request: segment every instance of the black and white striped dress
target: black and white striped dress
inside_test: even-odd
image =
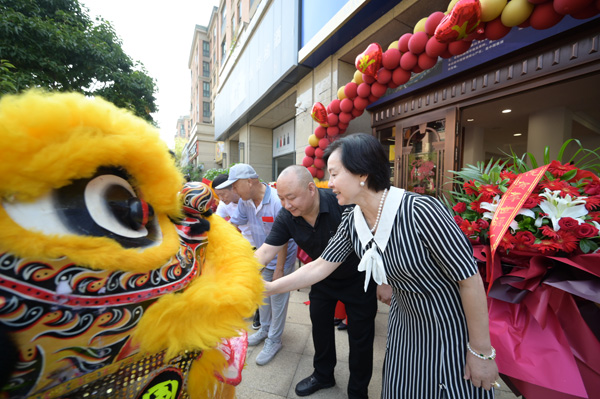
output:
[[[448,211],[436,198],[406,192],[395,209],[384,206],[381,221],[388,220],[387,233],[389,237],[383,252],[377,248],[382,258],[388,283],[394,289],[389,316],[387,345],[384,365],[382,398],[423,399],[441,399],[494,398],[493,391],[475,388],[470,382],[463,380],[468,333],[457,282],[476,274],[477,269],[473,259],[472,248]],[[355,229],[356,217],[352,210],[347,210],[336,234],[330,241],[321,258],[333,262],[341,262],[352,249],[361,257],[373,245],[372,241],[364,248]],[[388,196],[399,193],[399,189],[392,187]],[[382,226],[375,232],[377,237]]]

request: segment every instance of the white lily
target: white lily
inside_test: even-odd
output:
[[[488,211],[488,212],[483,213],[482,218],[492,220],[500,201],[500,196],[496,195],[491,203],[487,202],[481,202],[480,207]],[[518,214],[533,218],[535,218],[535,213],[529,209],[522,209],[518,211]],[[518,222],[514,219],[509,226],[513,232],[518,231]]]
[[[570,217],[578,221],[579,225],[585,221],[581,218],[589,213],[585,207],[585,197],[572,197],[568,194],[564,197],[560,196],[561,191],[559,190],[552,191],[547,188],[539,195],[547,200],[541,202],[539,206],[543,212],[548,215],[537,219],[535,225],[540,227],[544,218],[550,219],[554,230],[557,231],[560,229],[558,222],[562,217]]]

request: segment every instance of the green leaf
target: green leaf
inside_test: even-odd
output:
[[[561,178],[561,180],[565,180],[566,181],[570,180],[575,177],[578,171],[574,169],[574,170],[569,171],[564,174]]]

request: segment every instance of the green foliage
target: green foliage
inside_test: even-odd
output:
[[[124,53],[121,42],[110,23],[99,17],[94,23],[90,18],[87,9],[81,6],[77,0],[0,0],[0,58],[10,60],[15,68],[10,71],[11,76],[10,80],[18,93],[34,87],[52,91],[77,91],[89,96],[101,96],[119,106],[130,110],[136,115],[148,121],[154,122],[150,114],[157,111],[154,80],[149,77],[141,64],[133,62],[129,56]],[[7,81],[4,69],[0,74],[0,81]]]
[[[202,164],[198,166],[196,166],[192,164],[189,164],[182,168],[182,172],[185,176],[189,176],[190,180],[191,181],[198,182],[202,180],[204,168],[204,164]]]
[[[184,138],[180,137],[175,137],[174,142],[174,147],[173,151],[175,155],[175,163],[178,167],[179,166],[181,162],[181,158],[186,144],[186,140]]]
[[[6,60],[2,59],[0,62],[0,96],[4,94],[12,93],[16,93],[15,80],[10,70],[16,68],[11,63]]]
[[[221,174],[228,174],[229,172],[229,168],[221,169],[223,168],[212,168],[210,169],[209,169],[205,172],[204,177],[205,178],[212,181],[217,176]]]

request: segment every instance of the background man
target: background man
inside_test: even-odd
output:
[[[258,175],[249,164],[236,164],[230,168],[228,180],[215,188],[219,190],[232,186],[235,193],[241,198],[238,204],[237,212],[231,217],[230,222],[236,225],[249,225],[253,241],[257,247],[263,244],[273,225],[274,220],[282,206],[275,189],[259,181]],[[256,333],[248,337],[249,346],[254,346],[265,340],[264,347],[255,360],[258,365],[264,365],[271,361],[282,347],[281,338],[285,326],[289,297],[289,293],[285,293],[266,297],[264,305],[259,308],[261,327]],[[267,264],[262,273],[263,280],[272,281],[293,271],[297,252],[297,245],[291,238],[278,249],[277,257]]]
[[[335,386],[334,369],[336,364],[335,335],[333,324],[335,307],[338,299],[345,304],[348,317],[349,361],[350,375],[347,394],[350,399],[361,398],[368,398],[368,387],[372,374],[374,330],[374,321],[377,311],[376,284],[371,280],[366,293],[364,289],[365,274],[356,270],[360,260],[353,254],[327,278],[312,286],[309,294],[313,339],[315,353],[313,361],[314,371],[312,375],[304,379],[297,384],[295,391],[298,396],[307,396],[321,389]],[[278,195],[284,208],[279,214],[264,244],[254,253],[261,263],[266,264],[289,239],[293,239],[313,260],[319,257],[330,239],[336,232],[345,208],[339,205],[335,196],[329,189],[318,189],[307,169],[299,165],[293,165],[283,170],[277,181]]]

